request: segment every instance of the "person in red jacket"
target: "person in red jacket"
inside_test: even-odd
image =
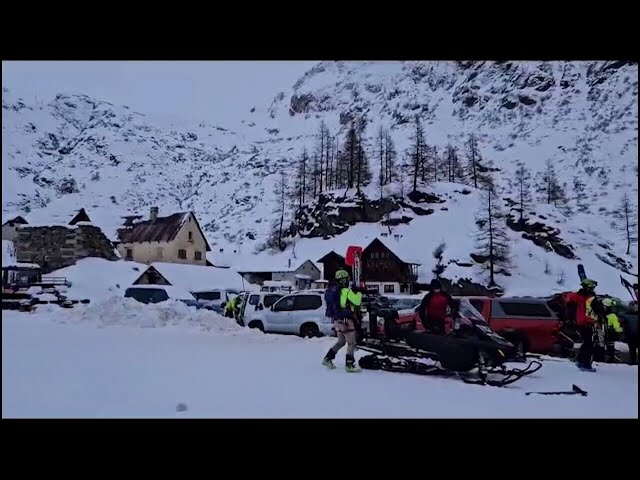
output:
[[[598,320],[599,302],[596,297],[595,289],[598,283],[593,280],[585,279],[581,281],[581,288],[576,292],[570,292],[565,295],[565,300],[568,304],[572,304],[578,332],[581,337],[582,343],[577,356],[576,362],[578,367],[583,370],[592,371],[596,371],[592,366],[594,351],[594,346],[593,339],[595,324]]]
[[[430,284],[430,291],[423,299],[418,309],[418,315],[426,331],[439,334],[445,334],[445,325],[447,317],[455,316],[455,311],[457,307],[457,303],[448,292],[442,290],[441,282],[437,279],[433,279]]]

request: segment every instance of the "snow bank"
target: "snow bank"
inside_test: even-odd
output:
[[[179,301],[170,300],[159,304],[143,304],[131,298],[114,296],[93,304],[77,306],[72,309],[66,309],[53,305],[45,305],[38,307],[38,313],[45,313],[54,321],[58,323],[86,323],[95,324],[101,327],[110,326],[121,326],[151,328],[162,327],[180,326],[224,334],[256,334],[256,332],[239,326],[235,321],[208,310],[198,310]]]
[[[70,299],[89,299],[93,302],[107,299],[114,295],[124,295],[124,291],[146,270],[147,265],[135,262],[123,261],[111,261],[100,258],[86,258],[79,261],[74,265],[53,272],[49,275],[65,277],[72,283],[65,294]]]

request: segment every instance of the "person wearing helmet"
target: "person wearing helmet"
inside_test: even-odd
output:
[[[570,292],[565,295],[565,301],[569,304],[573,304],[575,308],[575,322],[582,341],[576,360],[576,364],[581,370],[588,371],[596,371],[592,366],[594,351],[594,345],[593,338],[595,326],[598,319],[598,311],[601,309],[600,302],[596,300],[595,287],[598,285],[596,281],[589,279],[585,279],[581,281],[581,288],[576,292]]]
[[[338,339],[336,343],[331,347],[323,359],[322,364],[330,368],[335,368],[333,360],[338,352],[346,343],[347,346],[346,357],[346,370],[352,372],[359,371],[355,364],[356,326],[355,322],[356,316],[356,311],[360,308],[362,301],[362,295],[357,287],[349,288],[349,275],[347,271],[343,270],[338,270],[335,275],[335,284],[330,285],[325,294],[325,298],[327,305],[326,316],[333,319],[335,329]]]
[[[611,363],[615,362],[615,340],[616,336],[624,333],[618,316],[614,310],[618,303],[614,298],[604,298],[601,302],[603,308],[606,321],[607,335],[607,361]]]
[[[433,279],[430,284],[430,291],[424,296],[418,309],[418,315],[426,331],[439,334],[445,334],[445,325],[447,317],[451,316],[455,317],[455,313],[457,308],[457,303],[448,292],[444,291],[439,279]]]

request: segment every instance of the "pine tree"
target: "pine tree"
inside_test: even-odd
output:
[[[586,184],[578,177],[576,175],[573,179],[573,189],[575,202],[579,212],[588,213],[589,209],[589,205],[587,202],[587,198],[585,192]]]
[[[409,150],[409,157],[411,166],[413,187],[411,192],[417,192],[418,180],[420,177],[424,183],[426,179],[425,172],[425,161],[426,145],[424,137],[424,130],[419,115],[415,115],[415,130],[412,138],[413,143]]]
[[[285,227],[288,214],[287,203],[289,196],[286,173],[283,171],[278,174],[274,190],[276,198],[276,206],[273,213],[277,215],[272,226],[272,233],[267,243],[269,247],[276,248],[276,246],[279,250],[284,251],[287,245],[284,239],[285,235]]]
[[[395,166],[397,154],[395,148],[395,146],[389,131],[386,131],[385,136],[385,185],[394,181],[396,177],[396,164]]]
[[[474,134],[470,134],[469,138],[467,142],[467,156],[469,164],[469,170],[474,188],[478,188],[478,186],[481,182],[481,177],[479,169],[479,163],[481,159],[479,149],[476,138]]]
[[[383,188],[386,183],[386,178],[385,174],[386,170],[385,161],[386,156],[385,153],[385,130],[381,125],[378,132],[377,141],[377,146],[380,165],[379,174],[380,198],[384,197],[383,196]]]
[[[531,186],[530,182],[531,178],[531,173],[521,162],[515,172],[515,179],[518,192],[519,214],[519,222],[524,223],[524,215],[525,209],[529,206],[531,199],[530,190]]]
[[[310,179],[312,187],[312,198],[315,199],[319,192],[321,177],[321,165],[317,153],[314,153],[312,160],[311,167],[311,177]]]
[[[430,150],[430,157],[431,167],[433,174],[434,182],[438,182],[438,172],[441,166],[439,159],[437,146],[432,146]]]
[[[327,147],[330,141],[330,133],[324,121],[321,121],[317,137],[316,149],[317,163],[316,176],[317,174],[317,193],[321,193],[328,188],[328,176],[329,166],[328,149]]]
[[[503,222],[503,215],[499,206],[499,200],[492,180],[488,180],[482,190],[481,205],[476,218],[476,222],[479,231],[476,237],[477,245],[480,255],[487,259],[489,275],[489,287],[496,287],[495,276],[499,272],[499,268],[509,267],[510,261],[509,240]]]
[[[362,137],[362,132],[359,132],[357,137],[356,158],[356,162],[354,166],[355,174],[355,178],[357,193],[361,194],[361,188],[367,185],[371,180],[371,172],[369,167],[369,163]]]
[[[333,190],[333,162],[332,155],[333,151],[332,147],[333,143],[333,138],[327,129],[327,135],[325,145],[326,172],[326,190]]]
[[[545,171],[543,175],[544,186],[544,190],[546,198],[546,203],[551,204],[557,207],[560,207],[566,204],[566,196],[563,187],[559,184],[557,176],[551,160],[547,160],[545,163]]]
[[[309,161],[307,152],[305,148],[298,162],[293,189],[294,200],[300,209],[305,204],[306,200],[306,194],[308,186],[309,166]]]
[[[629,255],[631,250],[631,246],[637,244],[638,238],[637,224],[638,212],[637,206],[633,205],[627,193],[624,193],[621,202],[619,210],[621,218],[620,227],[617,228],[625,233],[624,234],[627,243],[626,254]]]
[[[464,172],[457,153],[457,149],[450,144],[448,144],[445,150],[443,159],[444,169],[446,173],[446,178],[448,182],[455,183],[455,182],[462,183],[464,182]]]

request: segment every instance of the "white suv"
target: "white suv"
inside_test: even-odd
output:
[[[268,308],[255,311],[248,320],[247,324],[248,328],[257,328],[265,332],[278,333],[291,333],[306,337],[314,337],[322,335],[335,336],[332,320],[325,316],[326,306],[323,293],[301,291],[284,296]]]

